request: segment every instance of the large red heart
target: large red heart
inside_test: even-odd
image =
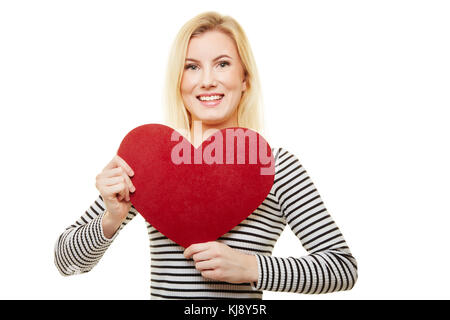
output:
[[[197,148],[175,130],[162,124],[147,124],[138,127],[129,132],[120,144],[117,154],[129,164],[135,173],[131,179],[137,191],[130,193],[130,199],[136,209],[150,224],[167,237],[185,248],[194,243],[213,241],[229,231],[249,216],[264,200],[272,188],[274,177],[274,160],[270,147],[263,137],[251,129],[234,127],[216,131]]]

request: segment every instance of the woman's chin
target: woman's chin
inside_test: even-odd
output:
[[[201,121],[204,125],[216,125],[224,122],[228,120],[228,117],[224,117],[223,115],[216,114],[218,115],[208,115],[203,117],[199,117],[197,121]]]
[[[193,127],[195,131],[195,128],[201,128],[201,126],[206,127],[215,127],[220,128],[225,127],[229,127],[231,126],[226,123],[228,123],[227,118],[203,118],[205,119],[200,119],[194,120]]]

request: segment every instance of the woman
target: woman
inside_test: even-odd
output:
[[[282,148],[273,148],[275,163],[275,180],[271,191],[262,204],[246,219],[232,230],[215,241],[194,244],[185,249],[164,236],[148,222],[147,227],[151,246],[151,298],[156,299],[262,298],[262,290],[304,293],[324,293],[352,289],[357,279],[357,265],[341,233],[326,209],[313,183],[295,155]],[[246,127],[261,132],[260,92],[257,71],[247,38],[238,23],[230,17],[213,12],[206,12],[195,17],[183,26],[174,42],[169,60],[166,87],[167,122],[186,136],[197,147],[206,137],[202,134],[210,129],[220,129],[230,127]],[[69,275],[90,271],[97,263],[125,225],[138,213],[131,203],[129,193],[136,191],[130,178],[135,173],[117,154],[96,178],[96,186],[101,194],[80,219],[61,234],[55,246],[55,264],[62,275]],[[271,257],[274,246],[287,223],[298,237],[309,255],[296,258]]]

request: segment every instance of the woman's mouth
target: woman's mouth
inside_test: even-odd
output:
[[[219,105],[224,96],[223,94],[217,94],[219,95],[215,95],[207,96],[203,95],[197,96],[197,98],[202,104],[203,105],[209,107],[213,107]]]

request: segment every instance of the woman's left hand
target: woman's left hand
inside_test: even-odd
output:
[[[211,241],[209,242],[193,244],[184,250],[184,255],[187,259],[191,258],[194,260],[196,269],[199,270],[204,278],[232,283],[245,283],[256,282],[258,279],[258,267],[256,257],[253,255],[245,254],[229,247],[225,244],[217,241]]]

